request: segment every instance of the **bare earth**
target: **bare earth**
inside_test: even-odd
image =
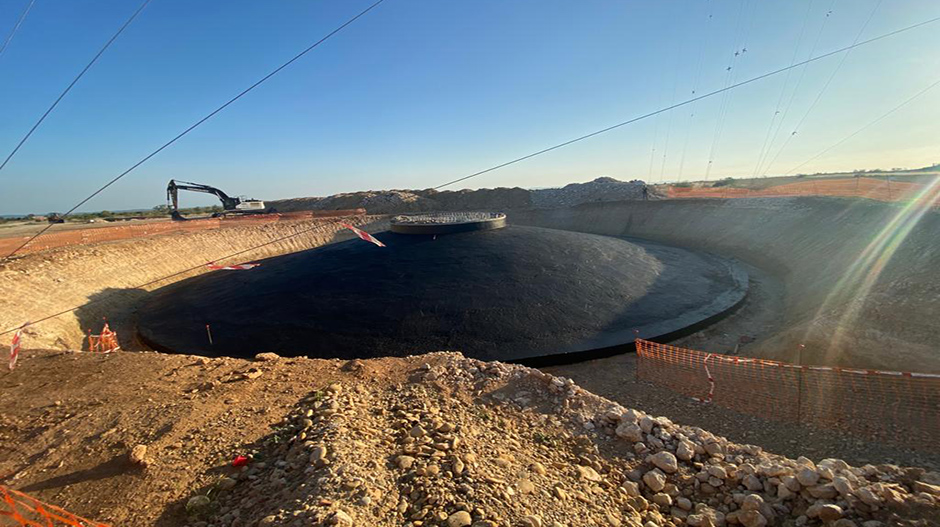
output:
[[[841,525],[935,525],[940,474],[888,465],[851,467],[838,460],[787,459],[692,428],[616,405],[563,380],[527,368],[468,360],[455,353],[349,362],[268,357],[256,362],[141,353],[27,352],[18,370],[0,375],[0,442],[13,447],[0,451],[2,482],[81,515],[121,525],[195,526],[412,525],[549,526],[624,525],[817,525],[821,518],[843,518]],[[230,467],[236,454],[252,458],[246,468]]]
[[[141,350],[134,338],[137,302],[155,286],[138,285],[285,235],[302,234],[242,256],[247,260],[309,248],[352,236],[329,225],[307,233],[310,223],[287,223],[72,247],[29,255],[0,263],[0,329],[6,330],[75,305],[82,309],[29,328],[19,368],[0,375],[0,482],[82,515],[121,525],[216,527],[337,525],[558,526],[774,525],[856,527],[940,524],[940,454],[935,443],[916,450],[760,419],[701,404],[635,378],[634,355],[540,370],[467,360],[456,354],[346,362],[302,359],[245,360],[125,351],[104,356],[81,351],[84,332],[108,316],[126,348]],[[512,212],[510,222],[621,236],[634,236],[736,256],[749,267],[752,292],[739,312],[704,331],[681,340],[678,345],[788,360],[796,344],[805,342],[819,363],[940,371],[932,306],[937,296],[936,212],[926,213],[904,237],[875,276],[854,265],[869,245],[904,209],[892,205],[815,199],[597,203],[569,209]],[[229,465],[237,454],[253,457],[247,468],[236,470]],[[385,218],[366,218],[366,230],[381,231]],[[855,271],[856,282],[840,282],[847,269]],[[135,445],[137,450],[144,463],[129,460]]]

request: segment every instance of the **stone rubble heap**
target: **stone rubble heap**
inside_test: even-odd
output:
[[[712,527],[814,526],[853,527],[936,525],[940,518],[940,474],[889,465],[853,467],[840,460],[789,459],[763,452],[759,447],[736,444],[697,428],[678,426],[669,420],[619,406],[579,388],[572,381],[524,367],[466,359],[455,352],[426,355],[427,364],[413,373],[411,382],[380,391],[370,387],[366,374],[359,383],[333,384],[307,396],[258,447],[251,464],[220,478],[209,492],[201,491],[190,500],[191,527],[222,527],[394,525],[464,527],[671,526]],[[343,368],[363,373],[369,361],[351,361]]]
[[[626,182],[607,177],[601,177],[586,183],[573,183],[561,188],[531,189],[516,188],[503,188],[449,191],[421,190],[387,190],[344,193],[323,197],[298,198],[269,201],[269,206],[283,212],[306,210],[327,210],[365,208],[370,214],[391,214],[440,211],[488,210],[502,211],[518,209],[571,207],[585,203],[644,199],[644,181],[635,180]],[[661,198],[656,187],[648,186],[647,190],[649,199]]]
[[[555,208],[576,206],[585,203],[644,199],[643,189],[647,186],[643,181],[637,180],[626,182],[608,177],[601,177],[586,183],[572,183],[560,188],[532,190],[532,206],[536,208]],[[650,193],[649,197],[653,198],[654,189],[650,187],[646,190]]]

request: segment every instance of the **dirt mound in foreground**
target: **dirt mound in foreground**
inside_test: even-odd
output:
[[[0,470],[5,483],[76,512],[120,525],[260,526],[277,525],[391,525],[502,526],[831,525],[839,526],[928,525],[937,520],[940,474],[889,465],[852,467],[839,460],[788,459],[615,404],[580,389],[573,382],[524,367],[471,360],[450,352],[408,358],[342,362],[262,356],[259,362],[139,353],[91,354],[27,352],[19,369],[3,377],[2,440],[15,448],[0,451]],[[252,458],[245,468],[230,467],[236,454]],[[128,460],[132,451],[147,467]],[[113,380],[134,379],[133,385]]]

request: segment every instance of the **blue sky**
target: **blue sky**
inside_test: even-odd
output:
[[[232,193],[267,199],[370,189],[430,187],[681,100],[726,85],[730,78],[737,81],[852,43],[879,0],[678,0],[654,2],[530,0],[387,0],[381,6],[119,182],[83,208],[87,210],[145,208],[163,203],[166,180],[173,178],[208,183]],[[0,174],[3,187],[2,214],[64,210],[370,3],[366,1],[153,0]],[[842,58],[834,57],[699,103],[471,180],[457,187],[544,187],[608,175],[622,179],[676,180],[703,178],[711,158],[710,178],[754,175],[775,110],[788,115],[770,151],[769,175],[788,171],[940,78],[939,23],[854,50],[812,113],[778,157],[777,152]],[[38,0],[0,60],[0,154],[4,155],[139,4],[129,0]],[[940,87],[868,131],[800,170],[808,172],[872,167],[919,166],[940,162]],[[862,39],[940,15],[940,4],[932,0],[889,0],[880,3]],[[9,32],[28,0],[0,1],[0,38]],[[210,198],[185,195],[184,205],[211,204]],[[734,60],[734,50],[749,50]]]

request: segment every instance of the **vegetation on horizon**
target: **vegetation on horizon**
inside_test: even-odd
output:
[[[73,213],[67,217],[65,221],[78,223],[95,221],[99,220],[110,221],[137,219],[147,219],[169,217],[169,209],[167,205],[158,205],[149,210],[113,211],[106,210],[91,212]],[[29,214],[15,217],[0,217],[0,224],[7,223],[28,221],[45,222],[49,217],[59,216],[59,213],[51,212],[44,215]],[[184,215],[197,214],[212,214],[222,212],[222,207],[218,205],[213,206],[181,208],[180,213]]]

